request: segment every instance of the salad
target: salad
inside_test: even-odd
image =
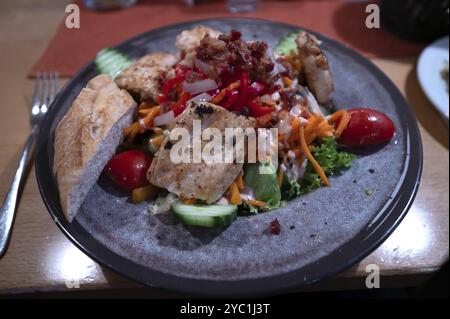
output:
[[[241,33],[235,30],[225,33],[202,26],[182,32],[177,38],[178,55],[153,53],[134,62],[114,49],[105,49],[98,54],[96,62],[100,72],[109,74],[122,89],[126,89],[138,103],[134,122],[123,130],[124,140],[104,169],[104,173],[112,179],[116,187],[128,193],[133,203],[149,201],[149,210],[153,213],[172,211],[184,224],[192,226],[219,227],[228,226],[240,214],[256,214],[283,207],[289,201],[321,187],[333,187],[329,177],[350,167],[356,157],[348,149],[386,143],[396,134],[394,124],[388,116],[373,109],[357,106],[333,105],[332,98],[334,83],[328,60],[315,36],[304,31],[289,34],[273,49],[265,41],[246,41]],[[169,156],[176,142],[170,134],[179,127],[191,132],[195,120],[201,120],[223,132],[226,126],[235,127],[277,129],[276,143],[277,157],[275,161],[270,158],[254,162],[214,164],[201,163],[173,163]],[[279,232],[279,225],[271,225],[275,232]]]

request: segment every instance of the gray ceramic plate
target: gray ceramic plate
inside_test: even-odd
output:
[[[289,202],[287,207],[255,216],[240,217],[226,230],[195,230],[184,228],[170,213],[157,216],[147,213],[147,204],[135,205],[130,203],[127,198],[115,192],[111,185],[100,180],[91,190],[74,222],[70,224],[64,219],[58,197],[58,191],[52,171],[54,129],[87,81],[97,75],[93,63],[88,64],[65,87],[54,102],[40,133],[36,159],[36,172],[41,193],[53,219],[73,243],[95,260],[125,276],[146,284],[187,293],[212,296],[229,295],[253,295],[279,292],[324,279],[356,263],[382,243],[400,222],[411,204],[418,186],[422,164],[421,142],[415,119],[408,105],[394,84],[378,69],[362,56],[334,41],[318,35],[329,58],[335,80],[334,104],[338,107],[371,107],[388,114],[393,120],[397,129],[397,136],[384,147],[363,152],[348,171],[331,179],[332,187],[320,189]],[[274,46],[285,34],[299,29],[294,26],[266,21],[247,19],[216,19],[179,24],[151,31],[120,44],[117,48],[122,52],[136,58],[153,51],[175,51],[175,37],[183,30],[202,23],[224,31],[239,29],[246,39],[261,39]],[[264,235],[264,231],[274,218],[278,218],[282,228],[280,236]],[[366,194],[367,190],[372,192],[371,197]]]

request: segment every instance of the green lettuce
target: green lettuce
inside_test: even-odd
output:
[[[260,163],[250,164],[246,165],[244,177],[245,185],[252,189],[255,199],[267,203],[267,207],[263,210],[269,210],[277,208],[282,205],[280,187],[278,186],[276,170],[270,162]]]
[[[350,167],[352,162],[357,157],[350,153],[339,150],[337,143],[334,137],[329,137],[319,141],[312,149],[312,152],[314,157],[322,168],[327,176],[330,176],[340,172],[342,170]],[[301,193],[302,195],[322,186],[320,178],[312,166],[308,161],[302,180],[300,181]]]

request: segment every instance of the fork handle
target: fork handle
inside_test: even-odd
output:
[[[22,154],[20,158],[19,164],[12,182],[5,197],[4,201],[0,210],[0,258],[4,255],[7,249],[11,232],[15,212],[18,201],[19,188],[20,188],[24,175],[27,163],[30,156],[36,135],[38,129],[33,129],[24,146]]]

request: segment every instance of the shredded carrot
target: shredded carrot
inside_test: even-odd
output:
[[[350,120],[351,116],[347,111],[344,111],[344,112],[340,120],[338,127],[336,128],[335,135],[338,139],[342,133],[347,126]]]
[[[123,129],[123,133],[125,137],[128,142],[132,142],[137,134],[139,134],[139,133],[141,129],[139,122],[134,122],[129,126]]]
[[[242,175],[240,172],[235,181],[235,182],[239,190],[245,189],[244,188],[244,182],[242,176]]]
[[[247,202],[247,203],[252,205],[255,206],[259,207],[263,207],[267,205],[265,202],[256,200],[249,199],[245,201]]]
[[[280,188],[283,180],[284,173],[284,170],[280,167],[277,178],[278,185]]]
[[[149,112],[145,117],[143,120],[143,125],[142,130],[144,130],[147,128],[151,127],[153,124],[153,122],[154,118],[160,114],[160,107],[158,106],[154,106],[156,107],[152,107]]]
[[[154,145],[158,147],[161,145],[164,139],[164,135],[160,135],[151,139],[150,140],[149,142]]]
[[[191,205],[192,205],[196,203],[196,199],[194,198],[183,198],[181,201],[184,203],[182,204]]]
[[[147,108],[139,109],[138,112],[140,115],[145,115],[149,114],[152,110],[153,108],[158,107],[160,106],[154,106],[156,107]]]
[[[291,131],[288,140],[289,145],[293,144],[297,139],[298,137],[298,131],[300,126],[300,122],[297,117],[293,117],[291,124]]]
[[[323,170],[319,164],[315,159],[311,153],[311,152],[306,142],[305,137],[305,131],[303,127],[300,127],[300,140],[303,153],[304,153],[312,165],[324,184],[328,186],[330,186],[329,180]]]
[[[300,156],[301,157],[302,154],[301,147],[299,146],[294,149],[293,150],[294,153],[297,160]]]
[[[144,101],[140,103],[138,107],[138,111],[139,110],[147,109],[151,107],[147,102]]]
[[[287,86],[291,86],[293,81],[289,78],[285,76],[283,77],[282,78],[283,83]]]
[[[347,111],[343,109],[337,111],[336,112],[329,116],[329,120],[333,121],[334,122],[343,116]]]
[[[237,185],[234,181],[230,187],[230,200],[231,204],[238,205],[240,205],[242,202],[239,190]]]
[[[236,81],[234,82],[233,82],[225,88],[220,91],[210,102],[213,104],[217,104],[218,103],[224,99],[228,91],[234,90],[240,86],[240,81]]]
[[[323,121],[323,117],[319,116],[311,116],[311,118],[308,122],[304,130],[305,130],[305,134],[307,134],[316,129],[317,126]]]
[[[311,132],[311,133],[306,136],[305,135],[305,140],[307,145],[311,145],[317,137],[318,137],[316,132]]]

